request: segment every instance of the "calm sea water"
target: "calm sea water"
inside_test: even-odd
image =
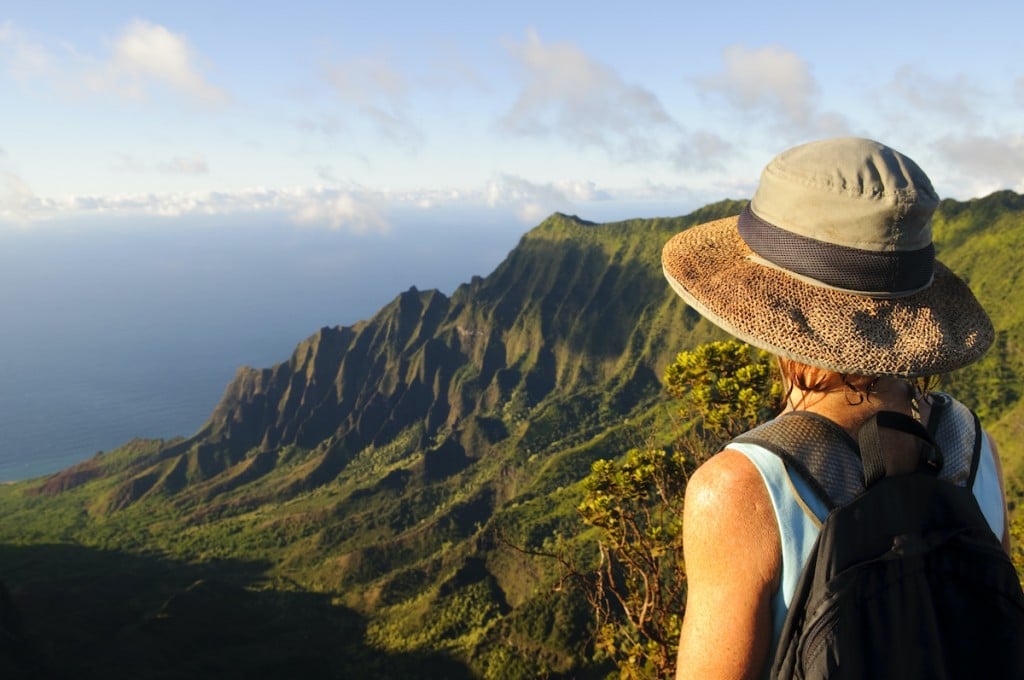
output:
[[[297,228],[289,224],[164,221],[130,225],[56,226],[0,233],[0,482],[49,474],[136,437],[169,437],[192,434],[202,426],[240,364],[264,367],[287,359],[296,344],[322,326],[352,323],[368,316],[409,286],[440,288],[447,293],[474,274],[488,274],[520,237],[521,224],[497,226],[479,218],[464,221],[398,226],[391,233],[362,235]]]

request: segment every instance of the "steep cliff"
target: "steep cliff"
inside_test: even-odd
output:
[[[367,450],[386,448],[402,440],[408,456],[421,455],[425,477],[435,481],[458,472],[510,440],[526,439],[534,450],[545,443],[535,416],[547,401],[582,402],[568,428],[578,430],[600,426],[612,414],[628,413],[658,395],[660,371],[673,352],[714,332],[669,294],[660,272],[659,251],[666,236],[694,221],[735,212],[741,204],[725,201],[686,218],[597,225],[558,213],[527,234],[494,273],[461,286],[449,297],[437,291],[407,290],[369,319],[352,326],[323,328],[298,345],[289,360],[267,369],[241,368],[206,424],[196,435],[163,451],[123,482],[108,501],[117,510],[154,494],[208,499],[271,474],[285,448],[307,451],[316,460],[273,492],[278,496],[331,483]]]

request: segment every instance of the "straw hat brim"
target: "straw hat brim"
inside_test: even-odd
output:
[[[665,244],[662,254],[663,271],[675,291],[698,312],[739,339],[780,356],[845,374],[910,377],[940,374],[965,366],[981,357],[994,340],[994,331],[990,320],[966,284],[937,260],[932,285],[907,297],[879,299],[819,286],[796,278],[783,271],[751,260],[753,254],[737,232],[737,216],[698,225],[676,235]]]

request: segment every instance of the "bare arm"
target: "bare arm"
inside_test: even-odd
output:
[[[779,532],[769,496],[759,473],[752,463],[740,453],[727,449],[712,458],[697,470],[687,485],[684,512],[683,538],[688,590],[677,665],[677,680],[758,678],[767,661],[771,636],[771,596],[778,586],[781,570]]]

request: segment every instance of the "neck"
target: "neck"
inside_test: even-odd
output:
[[[867,418],[879,411],[893,411],[915,416],[914,390],[912,386],[900,379],[881,376],[868,392],[856,391],[844,385],[828,391],[803,391],[794,385],[790,391],[788,402],[783,412],[799,410],[813,412],[828,418],[842,427],[854,436]],[[923,420],[926,414],[919,413]],[[922,410],[927,405],[921,403]]]

